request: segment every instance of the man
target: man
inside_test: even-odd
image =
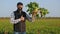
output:
[[[23,6],[23,3],[19,2],[17,4],[17,10],[12,13],[11,18],[11,23],[13,23],[14,27],[14,34],[26,34],[26,25],[25,22],[27,18],[28,20],[31,21],[33,20],[22,10]]]

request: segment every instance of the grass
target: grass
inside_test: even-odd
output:
[[[60,19],[56,18],[58,19],[54,18],[56,19],[50,18],[52,19],[47,18],[49,19],[37,19],[35,20],[37,21],[33,22],[26,21],[26,33],[29,34],[60,34]],[[2,32],[7,31],[12,34],[13,32],[13,24],[10,23],[10,19],[1,19],[0,17],[0,33],[4,33]]]

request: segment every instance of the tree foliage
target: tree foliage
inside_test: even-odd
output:
[[[33,15],[31,16],[36,16],[38,12],[39,10],[40,12],[41,17],[44,17],[42,16],[46,17],[44,16],[49,13],[47,9],[43,8],[40,8],[38,3],[34,2],[30,2],[30,3],[25,6],[28,7],[27,12],[30,12],[28,13]]]

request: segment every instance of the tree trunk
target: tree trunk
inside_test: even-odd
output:
[[[32,19],[34,23],[35,19],[37,13],[33,12],[32,15]]]
[[[34,23],[35,19],[35,15],[32,14],[32,20]]]

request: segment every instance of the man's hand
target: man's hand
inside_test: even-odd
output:
[[[21,21],[24,21],[25,20],[23,16],[21,16],[20,20],[21,18]]]

